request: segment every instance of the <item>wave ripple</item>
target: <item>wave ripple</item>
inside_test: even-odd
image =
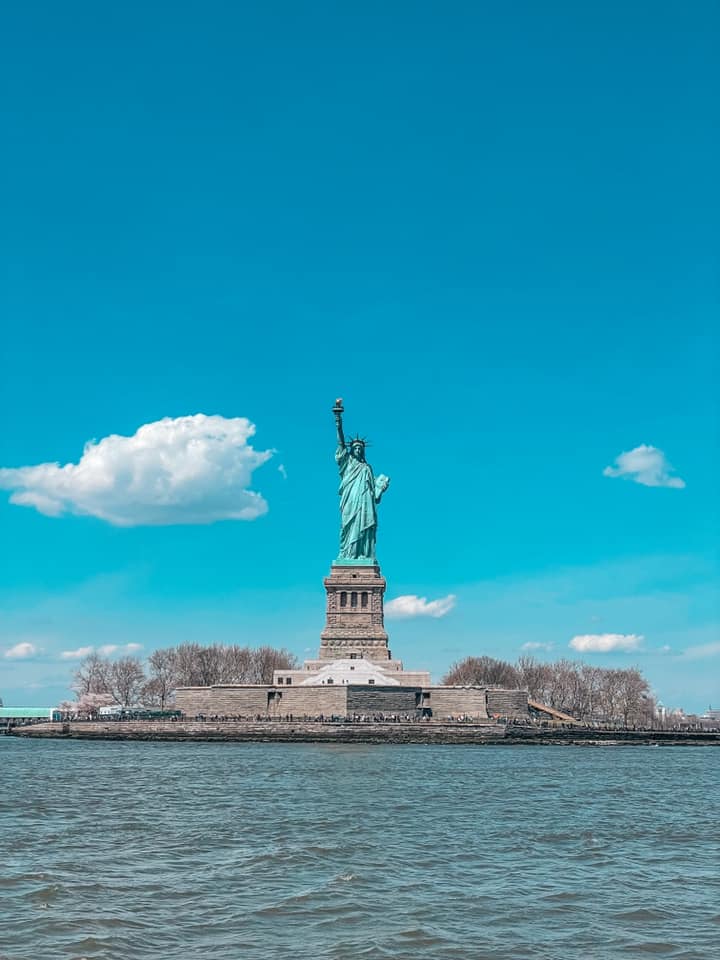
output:
[[[720,893],[720,767],[714,747],[667,750],[643,748],[376,746],[336,747],[332,745],[48,742],[1,738],[0,743],[0,960],[305,960],[519,960],[609,960],[656,955],[671,960],[707,960],[717,949]]]

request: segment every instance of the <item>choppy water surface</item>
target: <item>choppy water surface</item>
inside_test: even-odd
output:
[[[496,960],[661,957],[705,960],[720,956],[720,751],[715,748],[460,747],[28,742],[3,737],[0,741],[0,956],[3,960],[145,960],[235,960],[395,958],[418,960]]]

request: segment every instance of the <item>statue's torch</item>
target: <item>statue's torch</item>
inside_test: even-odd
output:
[[[337,398],[335,402],[335,406],[333,408],[333,413],[335,414],[336,418],[342,415],[344,411],[343,403],[342,398]]]

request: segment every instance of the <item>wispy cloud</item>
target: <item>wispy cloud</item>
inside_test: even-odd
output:
[[[61,659],[69,660],[74,659],[81,659],[91,654],[94,650],[94,646],[83,646],[73,650],[62,651],[60,655]]]
[[[644,637],[640,635],[630,634],[626,635],[606,633],[603,634],[577,635],[570,640],[569,646],[576,651],[586,653],[598,652],[602,653],[615,651],[630,652],[639,650]]]
[[[663,451],[653,446],[643,444],[633,449],[620,454],[615,460],[615,465],[606,467],[603,472],[604,476],[614,478],[619,477],[630,479],[639,484],[652,487],[664,487],[680,489],[686,486],[685,481],[676,476],[671,476],[673,469]]]
[[[143,425],[131,437],[114,435],[87,443],[77,464],[45,463],[33,466],[0,469],[0,488],[12,490],[11,503],[33,507],[49,517],[68,513],[96,517],[118,526],[185,524],[206,524],[222,519],[251,520],[267,512],[267,503],[260,494],[249,489],[254,471],[272,456],[272,451],[255,451],[248,441],[255,434],[255,427],[248,419],[199,415],[165,419]]]
[[[689,647],[681,654],[682,659],[695,660],[704,659],[717,656],[720,656],[720,641],[706,643]]]
[[[92,645],[82,646],[74,650],[70,650],[62,651],[60,655],[61,659],[69,660],[76,659],[82,659],[88,656],[94,652],[106,657],[118,654],[123,655],[133,654],[139,652],[143,647],[141,643],[132,642],[125,644],[107,644],[99,646],[97,649]]]
[[[123,645],[115,644],[106,644],[99,647],[97,652],[103,656],[111,656],[115,654],[131,654],[139,652],[143,646],[141,643],[131,642]]]
[[[430,601],[425,597],[419,597],[415,595],[406,595],[395,598],[385,605],[385,615],[392,619],[399,619],[417,617],[426,617],[439,618],[444,616],[452,610],[456,603],[456,597],[453,593],[445,597]]]
[[[22,660],[34,658],[40,652],[36,645],[28,641],[24,641],[18,643],[11,647],[4,653],[4,657],[8,659]]]
[[[554,645],[552,642],[530,641],[523,643],[520,649],[523,651],[537,651],[542,650],[549,651],[553,649]]]

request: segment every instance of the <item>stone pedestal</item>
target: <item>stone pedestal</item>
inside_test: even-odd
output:
[[[378,662],[390,660],[391,656],[388,646],[388,636],[384,628],[383,601],[386,583],[377,564],[353,565],[347,564],[333,564],[330,576],[323,579],[327,594],[326,624],[321,636],[319,660],[350,659],[362,658]]]

